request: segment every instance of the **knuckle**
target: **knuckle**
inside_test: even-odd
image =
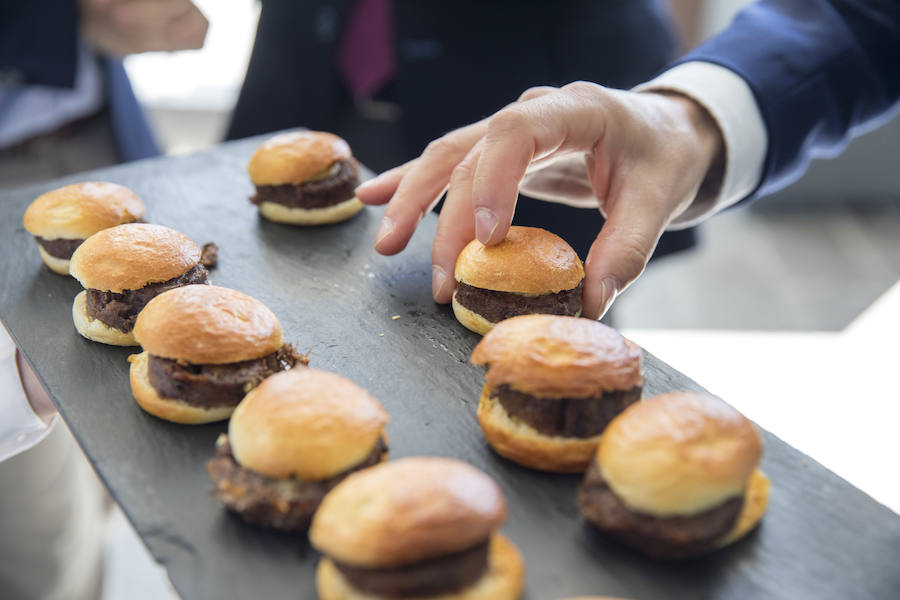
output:
[[[429,142],[423,154],[433,157],[439,158],[444,157],[448,157],[456,153],[457,148],[455,144],[447,135]]]
[[[488,136],[494,136],[520,132],[527,130],[530,125],[530,118],[525,112],[516,108],[509,108],[501,111],[491,117],[488,127]]]
[[[586,81],[576,81],[566,85],[561,88],[561,91],[575,95],[585,95],[595,93],[598,89],[602,89],[600,86]]]

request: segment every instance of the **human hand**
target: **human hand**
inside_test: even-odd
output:
[[[151,51],[173,51],[202,48],[209,22],[199,9],[189,0],[80,0],[80,21],[82,35],[95,49],[104,54],[118,56]]]
[[[676,95],[619,91],[580,81],[561,88],[531,88],[519,100],[478,123],[454,131],[431,143],[421,156],[358,187],[357,195],[366,205],[388,204],[374,246],[379,253],[390,255],[403,250],[421,219],[447,190],[432,248],[433,292],[436,302],[449,303],[455,284],[453,273],[457,256],[467,243],[475,238],[490,246],[504,240],[513,216],[520,183],[527,174],[529,187],[557,200],[580,204],[589,198],[607,219],[585,261],[584,316],[600,318],[623,290],[641,274],[665,227],[689,206],[716,157],[722,152],[723,142],[717,125],[701,106],[689,98]]]

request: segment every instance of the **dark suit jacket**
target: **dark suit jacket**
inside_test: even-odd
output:
[[[769,143],[761,182],[749,199],[773,192],[800,178],[812,158],[833,156],[843,150],[849,138],[873,128],[896,113],[900,99],[900,0],[767,0],[752,5],[739,14],[727,30],[682,58],[680,62],[692,60],[707,61],[725,66],[743,77],[752,89],[766,125]]]
[[[20,85],[39,85],[63,88],[73,88],[76,76],[78,32],[77,0],[1,0],[0,5],[0,83]],[[145,116],[135,97],[121,60],[105,58],[100,60],[105,76],[107,106],[122,160],[127,161],[158,155],[159,149]]]
[[[397,71],[394,81],[379,96],[400,106],[401,118],[397,124],[403,147],[388,158],[389,149],[371,141],[372,133],[348,127],[347,114],[355,109],[335,62],[351,0],[264,0],[256,41],[246,78],[227,137],[238,138],[296,126],[332,131],[346,138],[362,161],[385,169],[419,155],[428,142],[455,128],[479,120],[515,100],[522,91],[536,85],[558,85],[581,79],[616,87],[630,87],[654,75],[674,57],[675,44],[663,7],[658,0],[514,0],[394,1]],[[603,223],[599,212],[548,204],[524,198],[519,201],[515,223],[542,226],[564,236],[583,257]],[[690,230],[667,235],[660,246],[663,251],[691,246],[695,235]]]

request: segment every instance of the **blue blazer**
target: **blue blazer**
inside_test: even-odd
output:
[[[764,0],[750,6],[740,13],[729,28],[685,56],[679,62],[698,60],[719,64],[734,71],[747,81],[755,96],[767,129],[769,143],[761,181],[750,198],[766,195],[786,186],[802,176],[812,158],[834,156],[843,150],[850,138],[876,127],[894,115],[900,107],[900,0]]]
[[[73,0],[1,0],[0,5],[0,82],[17,85],[36,85],[69,88],[75,86],[78,33],[77,1]],[[104,72],[105,94],[112,125],[122,160],[128,161],[159,155],[159,149],[148,122],[132,90],[121,60],[112,58],[101,58],[101,65]]]

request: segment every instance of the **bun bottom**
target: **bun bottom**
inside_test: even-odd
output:
[[[134,398],[143,410],[159,418],[169,421],[182,424],[200,424],[214,422],[228,419],[237,406],[226,406],[210,408],[205,408],[191,405],[176,399],[160,397],[149,380],[148,363],[148,352],[141,353],[129,356],[130,368],[130,382]]]
[[[410,599],[407,600],[517,600],[521,595],[524,579],[524,564],[518,549],[500,533],[492,534],[488,560],[488,569],[482,577],[471,585],[457,592]],[[317,568],[316,576],[317,592],[321,600],[387,600],[387,596],[379,596],[366,593],[355,588],[346,580],[330,559],[326,557],[321,560]]]
[[[771,483],[767,476],[757,467],[751,476],[744,494],[744,503],[735,525],[729,533],[715,543],[716,549],[730,544],[745,536],[758,525],[767,509]]]
[[[38,245],[38,248],[41,258],[45,265],[55,273],[66,276],[70,276],[69,269],[69,260],[52,256],[42,247]]]
[[[500,455],[521,465],[537,470],[564,473],[581,473],[586,470],[595,456],[601,435],[586,438],[550,436],[541,433],[526,423],[512,419],[499,401],[490,396],[490,386],[484,386],[477,410],[477,417],[488,444]]]
[[[322,208],[309,209],[288,207],[281,204],[270,202],[262,202],[259,206],[259,211],[262,216],[271,221],[293,225],[310,226],[330,224],[344,221],[352,217],[362,210],[364,206],[358,198],[354,197],[335,205]]]
[[[90,340],[110,345],[123,346],[139,346],[132,332],[127,333],[107,325],[98,319],[94,319],[87,314],[86,301],[86,290],[81,292],[75,297],[72,310],[74,325],[79,334]]]
[[[492,330],[496,324],[488,320],[482,316],[461,305],[456,299],[456,291],[454,291],[452,298],[452,309],[457,320],[468,329],[481,335],[485,335]]]

